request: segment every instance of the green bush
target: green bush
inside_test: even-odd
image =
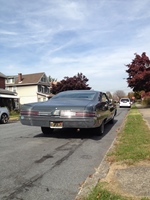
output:
[[[10,111],[10,116],[18,116],[20,112],[19,110],[14,110]]]

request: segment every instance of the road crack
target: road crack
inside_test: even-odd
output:
[[[71,145],[69,148],[66,148],[70,151],[67,154],[60,159],[54,163],[52,167],[43,173],[42,174],[38,174],[34,176],[29,180],[25,182],[20,186],[15,188],[16,189],[7,196],[2,197],[2,200],[10,200],[17,199],[17,195],[23,192],[23,190],[30,190],[28,189],[35,185],[33,184],[40,179],[42,179],[42,178],[45,174],[49,172],[56,167],[61,165],[61,163],[62,163],[66,160],[81,146],[86,140],[82,140],[80,143],[72,144]],[[34,162],[37,163],[41,163],[45,161],[45,160],[54,157],[50,154],[48,154],[44,156],[40,159]],[[64,144],[63,146],[65,146]],[[21,200],[23,200],[22,198]],[[68,143],[67,144],[68,146]]]

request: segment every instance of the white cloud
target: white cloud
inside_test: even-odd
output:
[[[48,0],[39,0],[35,2],[27,0],[25,1],[14,0],[3,2],[0,8],[0,24],[1,28],[0,33],[0,53],[1,57],[0,64],[0,71],[6,75],[15,74],[21,72],[26,74],[44,71],[48,75],[60,80],[67,76],[72,76],[81,71],[89,80],[89,84],[95,89],[101,87],[108,91],[114,91],[118,89],[122,89],[128,91],[127,84],[123,78],[127,77],[125,64],[130,63],[134,57],[134,53],[140,54],[145,51],[149,57],[150,53],[149,48],[150,44],[149,40],[150,30],[149,22],[150,18],[149,8],[150,4],[149,0],[141,1],[135,0],[131,1],[105,0],[95,0],[91,2],[90,0]]]

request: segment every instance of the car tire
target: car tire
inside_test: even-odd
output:
[[[53,131],[53,129],[49,127],[41,127],[42,132],[44,135],[48,135],[52,133]]]
[[[2,124],[4,124],[8,123],[9,118],[7,114],[5,113],[4,112],[1,116],[1,120],[0,120]]]
[[[100,136],[104,134],[104,129],[105,131],[104,124],[105,126],[104,120],[101,125],[99,127],[95,128],[95,131],[96,135]]]

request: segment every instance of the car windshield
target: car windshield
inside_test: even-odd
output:
[[[61,93],[60,93],[53,97],[51,98],[54,99],[64,98],[71,99],[82,99],[93,100],[94,97],[96,93],[94,92],[88,92],[90,93],[87,92],[83,93],[85,92],[80,93],[82,92],[78,92],[72,93],[73,92],[69,93],[68,92],[64,93],[63,92]]]
[[[129,99],[128,99],[124,98],[126,99],[121,99],[121,102],[129,102]]]

